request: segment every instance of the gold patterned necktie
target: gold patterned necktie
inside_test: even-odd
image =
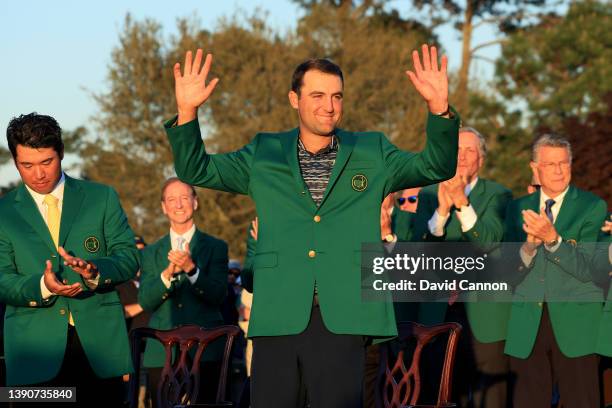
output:
[[[56,248],[58,247],[59,240],[60,220],[60,213],[58,205],[59,199],[54,196],[50,194],[46,194],[44,198],[44,202],[47,206],[47,225],[52,238]]]

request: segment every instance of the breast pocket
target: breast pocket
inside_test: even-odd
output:
[[[89,258],[93,258],[106,255],[106,246],[102,226],[95,224],[88,224],[84,225],[74,225],[69,236],[69,241],[70,247],[66,248],[76,254],[82,254]]]

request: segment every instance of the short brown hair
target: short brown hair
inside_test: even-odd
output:
[[[193,197],[197,198],[197,195],[195,189],[192,185],[189,184],[184,182],[177,177],[170,177],[163,183],[161,191],[161,201],[164,201],[164,198],[165,192],[169,185],[170,185],[176,182],[180,182],[189,186],[192,192]]]
[[[303,84],[303,80],[305,73],[311,70],[319,71],[328,74],[334,75],[339,77],[344,85],[343,74],[339,66],[327,59],[318,58],[316,59],[308,59],[297,66],[292,76],[291,85],[291,90],[299,96]]]

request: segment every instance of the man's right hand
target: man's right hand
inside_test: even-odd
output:
[[[444,182],[439,184],[438,189],[438,206],[437,211],[440,216],[444,217],[448,215],[450,211],[450,209],[453,204],[453,202],[448,192],[448,188],[446,182]]]
[[[170,262],[166,269],[162,272],[162,274],[166,280],[171,281],[174,276],[175,275],[181,273],[182,271],[178,266]]]
[[[525,253],[531,257],[535,256],[537,249],[543,242],[543,241],[534,236],[530,234],[527,234],[527,238],[525,243],[523,244],[522,249]]]
[[[185,58],[183,74],[181,76],[181,68],[180,63],[176,63],[173,69],[175,81],[175,93],[178,111],[178,126],[196,119],[198,107],[202,105],[211,95],[219,80],[218,78],[214,78],[206,86],[206,80],[211,68],[212,60],[212,54],[207,54],[202,68],[200,69],[203,53],[202,49],[198,49],[196,53],[195,60],[192,61],[192,51],[187,51]]]
[[[69,285],[64,284],[58,280],[56,274],[52,270],[52,266],[51,262],[47,259],[46,266],[43,276],[44,276],[43,281],[47,289],[54,294],[67,297],[73,297],[79,294],[82,290],[80,283],[76,283]]]

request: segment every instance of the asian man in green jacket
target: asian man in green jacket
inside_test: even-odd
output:
[[[8,385],[77,386],[76,397],[79,407],[101,402],[116,407],[123,401],[122,375],[131,371],[130,353],[122,306],[114,289],[116,285],[134,277],[139,267],[139,257],[132,232],[115,191],[106,185],[71,178],[62,171],[63,146],[60,126],[49,116],[32,113],[14,118],[7,128],[7,142],[23,184],[0,199],[0,301],[7,304],[4,341]]]

